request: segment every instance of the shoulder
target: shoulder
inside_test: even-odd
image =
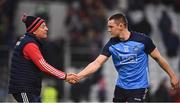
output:
[[[152,39],[146,35],[146,34],[138,32],[131,32],[131,36],[132,35],[130,40],[144,43],[148,42],[148,41]]]
[[[21,41],[26,42],[35,42],[35,39],[29,35],[25,34],[21,40]]]
[[[22,41],[25,43],[23,44],[31,43],[32,42],[39,46],[41,45],[41,42],[39,40],[38,41],[36,37],[30,34],[26,33]]]
[[[121,42],[118,38],[114,37],[110,38],[110,39],[106,44],[110,46],[110,45],[114,45],[120,42]]]
[[[138,32],[132,32],[133,36],[138,39],[148,39],[149,38],[146,34]]]
[[[39,48],[38,45],[32,42],[28,43],[25,45],[25,47],[30,48]]]

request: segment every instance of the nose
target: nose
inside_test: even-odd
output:
[[[45,30],[48,31],[48,27],[46,25]]]
[[[110,32],[110,28],[108,28],[108,32]]]
[[[111,32],[111,30],[112,29],[108,28],[108,32]]]

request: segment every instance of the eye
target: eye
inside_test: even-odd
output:
[[[108,26],[109,28],[113,28],[113,26]]]
[[[47,25],[44,25],[40,26],[44,29],[46,26]]]
[[[41,23],[41,28],[45,29],[44,28],[48,26],[44,23],[42,25]]]

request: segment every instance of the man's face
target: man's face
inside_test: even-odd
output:
[[[110,32],[113,37],[114,37],[120,36],[122,29],[123,31],[123,26],[122,25],[124,24],[120,23],[118,24],[114,21],[116,20],[111,19],[113,20],[108,20],[108,32]]]
[[[35,37],[42,38],[47,38],[47,35],[48,29],[45,22],[44,22],[38,27],[40,28],[36,28],[38,29],[33,33],[37,36]]]

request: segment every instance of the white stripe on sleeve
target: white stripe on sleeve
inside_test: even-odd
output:
[[[47,63],[46,63],[44,59],[40,59],[39,61],[40,63],[43,67],[43,68],[52,74],[53,74],[58,77],[63,79],[64,77],[65,79],[65,76],[63,72],[57,70],[53,67]]]

